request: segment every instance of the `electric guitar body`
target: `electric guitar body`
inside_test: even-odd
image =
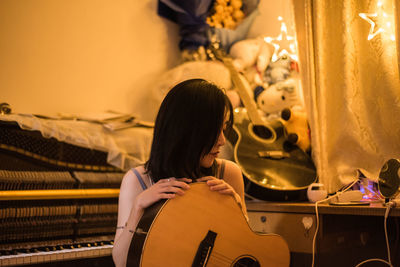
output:
[[[127,263],[128,267],[138,266],[145,267],[174,266],[191,267],[216,266],[220,267],[227,266],[238,266],[257,267],[261,266],[278,267],[288,267],[290,262],[290,253],[286,242],[281,236],[274,234],[256,234],[250,228],[239,206],[232,196],[225,195],[211,191],[205,183],[192,183],[190,189],[186,191],[184,196],[180,196],[166,201],[158,202],[147,209],[139,223],[131,243]]]
[[[223,62],[230,72],[232,80],[245,108],[237,108],[234,112],[234,133],[227,137],[234,147],[234,159],[241,168],[244,175],[245,193],[249,197],[265,200],[283,201],[290,200],[305,200],[308,186],[317,179],[315,166],[310,156],[298,147],[287,142],[284,133],[284,128],[281,120],[277,119],[273,120],[264,120],[260,115],[256,104],[249,94],[250,89],[246,80],[241,74],[237,72],[232,63],[232,59],[225,55],[224,51],[218,48],[218,43],[214,43],[209,47],[209,55]]]

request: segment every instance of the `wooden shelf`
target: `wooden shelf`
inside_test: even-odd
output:
[[[315,204],[307,202],[278,202],[256,201],[246,201],[247,210],[255,212],[259,211],[262,212],[275,212],[294,213],[298,213],[315,214]],[[327,204],[318,204],[318,213],[321,214],[350,215],[375,216],[384,216],[386,210],[386,206],[382,203],[370,203],[370,206],[335,206]],[[400,207],[396,207],[391,209],[389,216],[400,217]]]

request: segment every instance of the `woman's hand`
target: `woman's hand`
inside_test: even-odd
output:
[[[196,180],[196,181],[201,182],[206,182],[209,187],[211,191],[216,191],[222,194],[232,195],[239,204],[241,204],[241,198],[233,188],[232,186],[227,183],[223,180],[212,176],[206,176]]]
[[[147,208],[154,203],[162,199],[169,199],[174,198],[176,194],[180,195],[184,195],[184,190],[190,189],[190,185],[186,184],[192,182],[192,180],[187,178],[178,178],[180,179],[172,178],[162,179],[150,187],[139,194],[136,198],[136,203],[139,209],[143,209]]]

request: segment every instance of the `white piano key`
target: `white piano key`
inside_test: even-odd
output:
[[[44,263],[48,262],[78,259],[95,257],[108,256],[112,255],[112,249],[113,245],[103,245],[105,246],[93,247],[86,247],[45,252],[43,251],[34,253],[18,254],[16,255],[0,256],[0,266],[11,266],[28,264],[37,263]]]
[[[38,263],[38,257],[39,256],[35,255],[35,253],[31,254],[33,255],[31,258],[31,264],[35,264]]]
[[[28,265],[26,264],[31,264],[31,259],[33,255],[32,253],[26,253],[28,254],[24,254],[23,257],[23,264]]]
[[[36,258],[37,262],[38,263],[43,263],[44,261],[44,255],[40,253],[39,252],[39,256],[38,254]]]
[[[56,260],[59,261],[64,259],[64,255],[63,250],[57,251],[58,253],[54,254],[56,255]]]
[[[20,257],[16,258],[16,264],[20,265],[23,264],[24,259],[22,258],[24,257],[18,256]]]
[[[57,261],[57,254],[53,253],[55,252],[49,252],[51,253],[50,256],[50,261]]]
[[[52,252],[46,252],[48,253],[44,254],[44,262],[50,262],[51,260],[51,254],[48,254]]]
[[[9,266],[10,259],[8,258],[4,258],[4,262],[2,259],[1,264],[1,266]],[[6,255],[5,257],[7,257]]]

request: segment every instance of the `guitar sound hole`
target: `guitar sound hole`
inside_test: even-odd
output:
[[[240,257],[237,261],[234,262],[233,266],[236,267],[260,267],[260,263],[254,258],[250,256],[242,256],[244,257]]]
[[[256,125],[254,126],[253,127],[253,132],[259,137],[263,139],[268,139],[272,138],[273,134],[272,134],[271,130],[264,126]]]

